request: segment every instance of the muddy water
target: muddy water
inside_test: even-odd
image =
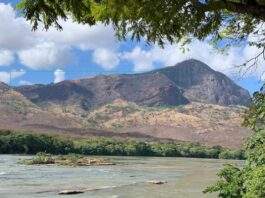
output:
[[[64,197],[61,195],[57,195],[57,192],[68,189],[96,189],[98,190],[76,195],[69,195],[66,197],[83,198],[175,198],[184,198],[216,197],[216,195],[206,195],[201,192],[208,185],[215,182],[217,178],[216,174],[222,167],[224,163],[232,163],[243,164],[243,161],[199,159],[179,158],[128,157],[108,157],[118,164],[113,166],[79,167],[62,167],[50,165],[22,165],[18,164],[18,160],[29,158],[29,156],[0,155],[0,198],[31,198],[35,197],[42,198],[47,198]],[[156,185],[148,184],[144,181],[155,179],[168,182],[162,185]]]

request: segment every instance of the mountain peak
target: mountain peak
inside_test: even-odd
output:
[[[189,68],[195,69],[196,68],[201,68],[199,69],[204,70],[215,71],[212,68],[203,62],[199,60],[195,59],[187,59],[189,60],[185,60],[174,65],[173,67],[185,67],[186,69]]]
[[[194,59],[190,59],[176,64],[177,65],[157,70],[157,71],[165,75],[170,79],[180,88],[185,90],[184,96],[192,101],[224,105],[239,105],[248,106],[250,103],[250,95],[248,91],[239,86],[225,75],[212,69],[206,64],[198,60]]]
[[[94,106],[107,104],[119,99],[129,102],[133,102],[139,105],[157,106],[160,105],[173,105],[173,106],[186,104],[192,102],[198,102],[223,105],[240,105],[247,106],[250,102],[250,95],[246,90],[237,85],[225,75],[212,69],[206,64],[195,59],[191,59],[179,63],[174,66],[164,68],[145,73],[129,75],[131,74],[124,75],[124,74],[97,76],[90,78],[79,80],[71,81],[76,83],[69,83],[70,81],[64,81],[58,84],[52,84],[45,86],[33,86],[25,88],[17,88],[17,90],[24,94],[32,101],[36,103],[46,103],[53,102],[61,104],[75,104]]]

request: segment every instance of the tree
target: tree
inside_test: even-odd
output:
[[[260,90],[261,91],[256,91],[253,95],[252,101],[252,105],[247,110],[245,114],[244,119],[243,125],[246,126],[250,127],[252,130],[257,131],[261,130],[265,128],[265,83]]]
[[[160,1],[146,0],[81,0],[77,1],[73,0],[22,0],[17,6],[26,19],[32,22],[34,31],[38,28],[39,22],[43,22],[46,30],[53,26],[60,30],[63,28],[60,24],[60,19],[65,20],[70,17],[79,23],[94,25],[98,22],[106,24],[112,24],[119,39],[125,39],[129,33],[132,39],[140,40],[145,37],[148,43],[158,43],[161,47],[168,41],[171,43],[180,42],[183,46],[188,43],[194,38],[202,40],[209,36],[213,44],[222,50],[232,46],[247,42],[249,45],[253,45],[261,49],[261,53],[245,63],[252,64],[256,62],[258,57],[264,54],[265,40],[265,29],[262,27],[265,20],[265,0],[162,0]],[[249,41],[245,40],[251,35],[252,38],[258,38],[254,41]]]
[[[260,91],[255,93],[252,100],[253,100],[252,106],[247,110],[244,121],[244,125],[249,127],[254,130],[254,132],[251,137],[247,140],[245,149],[246,159],[246,163],[244,168],[240,169],[233,165],[227,165],[218,175],[220,179],[215,185],[209,187],[204,191],[205,193],[212,192],[218,192],[218,196],[224,198],[228,197],[235,198],[241,197],[246,198],[261,198],[265,197],[265,121],[264,117],[265,107],[265,98],[264,87]]]

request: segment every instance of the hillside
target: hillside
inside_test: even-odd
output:
[[[250,95],[246,90],[240,87],[223,74],[215,71],[205,64],[199,61],[193,59],[179,63],[174,66],[140,74],[104,75],[94,76],[96,77],[69,81],[64,81],[57,84],[25,86],[19,87],[16,89],[35,104],[42,105],[50,103],[60,104],[77,105],[87,108],[95,106],[107,104],[112,102],[116,99],[121,99],[129,102],[133,102],[139,105],[157,106],[166,105],[170,105],[174,106],[187,104],[193,102],[201,102],[209,104],[230,105],[242,105],[247,106],[249,103]]]
[[[74,118],[73,116],[63,115],[58,112],[54,111],[47,111],[39,107],[33,103],[20,93],[9,87],[6,84],[0,83],[0,110],[1,114],[0,119],[0,128],[17,129],[23,130],[30,129],[34,129],[38,130],[37,124],[39,126],[43,125],[45,127],[54,125],[55,126],[62,126],[63,128],[74,127],[72,126],[78,127],[82,127],[79,121]]]
[[[114,132],[121,133],[138,132],[152,137],[166,139],[173,139],[187,141],[198,142],[209,145],[221,145],[229,147],[239,147],[243,141],[248,136],[249,131],[239,125],[242,121],[241,116],[246,108],[242,107],[228,107],[216,105],[199,103],[192,103],[184,106],[170,107],[156,107],[140,106],[134,103],[129,103],[119,100],[117,100],[112,103],[90,111],[82,116],[88,127],[116,131]]]
[[[239,86],[226,76],[219,72],[213,70],[207,65],[197,60],[191,59],[177,64],[174,66],[161,69],[151,72],[152,73],[156,72],[164,74],[169,79],[173,81],[178,87],[184,91],[184,95],[189,101],[196,102],[201,102],[209,104],[230,105],[239,105],[248,106],[250,103],[250,96],[248,91]]]
[[[250,104],[250,95],[246,90],[240,87],[223,74],[215,71],[205,64],[196,60],[188,60],[172,66],[140,74],[101,75],[90,78],[64,81],[56,84],[22,86],[14,89],[5,84],[0,84],[0,109],[3,113],[0,119],[0,128],[7,128],[39,131],[88,136],[129,137],[159,139],[170,139],[203,143],[207,145],[220,145],[230,147],[240,147],[250,131],[241,127],[241,116],[246,106]]]

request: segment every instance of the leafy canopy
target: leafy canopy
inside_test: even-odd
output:
[[[193,37],[202,40],[209,36],[213,44],[217,44],[220,41],[225,39],[227,42],[223,48],[239,44],[243,41],[251,34],[258,35],[258,41],[254,42],[249,42],[249,44],[261,47],[265,46],[264,30],[257,29],[257,25],[262,24],[265,20],[265,0],[162,0],[158,1],[150,0],[58,0],[22,0],[17,7],[22,13],[26,19],[32,21],[34,31],[38,28],[39,22],[43,22],[45,30],[52,26],[62,30],[60,19],[65,20],[70,17],[79,23],[94,25],[98,22],[106,24],[112,24],[116,31],[117,37],[124,40],[129,33],[133,39],[139,40],[144,37],[150,43],[157,43],[162,46],[167,40],[171,43],[178,42],[185,44],[189,43]]]
[[[243,125],[246,126],[250,127],[252,130],[257,131],[261,130],[265,128],[265,83],[260,90],[261,91],[256,91],[253,95],[252,101],[252,105],[247,110],[245,114],[244,119]]]
[[[246,158],[246,162],[245,167],[241,169],[236,167],[235,165],[227,165],[218,175],[220,179],[217,183],[211,186],[206,188],[205,193],[218,192],[218,197],[226,198],[228,197],[233,198],[237,198],[241,197],[246,198],[265,198],[265,113],[265,99],[264,86],[260,91],[255,93],[252,99],[253,103],[250,108],[246,112],[245,118],[243,124],[250,127],[254,132],[251,137],[247,140],[245,150]]]

